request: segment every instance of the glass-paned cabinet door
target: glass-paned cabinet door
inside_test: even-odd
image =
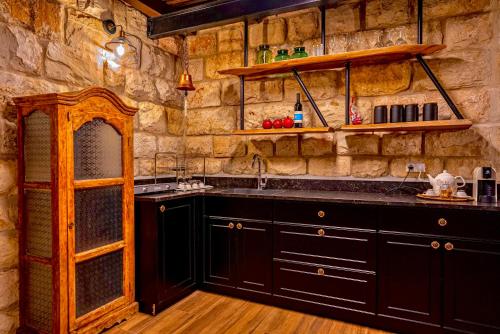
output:
[[[86,123],[77,130],[74,135],[74,176],[75,180],[110,178],[122,177],[122,137],[113,127],[101,119],[95,119]]]
[[[50,117],[46,114],[40,111],[35,111],[24,118],[24,149],[25,181],[28,182],[51,182],[51,140]]]

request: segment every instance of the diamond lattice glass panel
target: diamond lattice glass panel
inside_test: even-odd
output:
[[[121,149],[122,139],[120,134],[110,125],[106,123],[101,119],[95,119],[90,122],[85,123],[82,127],[75,132],[74,139],[74,176],[76,180],[107,178],[118,177],[122,176],[122,158]]]
[[[52,229],[51,192],[48,190],[25,190],[26,215],[27,219],[26,224],[26,231],[27,235],[26,246],[28,254],[47,258],[51,258],[52,254]]]
[[[76,264],[76,312],[77,317],[84,315],[122,296],[123,296],[123,253],[122,250],[108,254],[80,263]]]
[[[118,241],[123,239],[122,232],[122,186],[111,186],[111,187],[88,189],[75,190],[75,223],[76,251],[80,252]]]
[[[51,154],[50,145],[51,141],[50,122],[49,116],[40,111],[36,111],[24,118],[24,149],[25,171],[25,181],[30,182],[36,181],[40,182],[44,181],[46,182],[51,180],[51,175],[50,162]]]
[[[27,325],[42,332],[51,332],[52,322],[52,278],[51,267],[37,263],[28,263],[27,268],[26,297],[26,321]]]

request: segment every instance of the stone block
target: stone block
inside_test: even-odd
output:
[[[408,163],[412,163],[421,162],[425,163],[426,167],[426,172],[423,174],[430,174],[434,176],[442,172],[444,167],[444,163],[443,159],[439,158],[425,158],[417,156],[415,157],[405,157],[395,158],[390,161],[390,165],[389,167],[390,171],[390,175],[396,177],[405,177],[407,174],[407,167]],[[411,173],[409,177],[417,177],[419,173]]]
[[[19,297],[18,292],[19,288],[18,284],[19,284],[18,269],[11,269],[13,270],[0,271],[0,309],[4,309],[12,305],[18,301]]]
[[[380,139],[379,135],[371,134],[365,134],[347,135],[344,133],[337,133],[337,154],[342,155],[375,155],[379,153]]]
[[[356,69],[351,72],[351,92],[357,96],[368,96],[391,95],[407,90],[410,86],[412,71],[411,66],[409,62],[403,62],[401,63],[396,63],[376,65],[356,67]],[[345,91],[344,74],[341,78],[340,94],[344,95]]]
[[[252,48],[257,48],[260,44],[278,45],[283,44],[286,39],[286,21],[282,18],[275,19],[265,19],[261,22],[256,24],[249,25],[249,46]]]
[[[484,47],[491,39],[493,35],[493,29],[490,14],[482,14],[477,16],[467,17],[454,17],[446,20],[445,30],[446,32],[444,42],[447,47],[446,51],[450,51],[460,49],[467,49],[475,47]]]
[[[202,81],[204,78],[204,62],[203,58],[197,58],[195,59],[190,59],[189,62],[189,72],[192,76],[193,83],[194,82]]]
[[[17,143],[17,127],[15,122],[10,121],[6,119],[0,119],[0,153],[5,154],[16,155],[18,150]]]
[[[273,141],[265,138],[261,139],[258,137],[251,136],[253,137],[249,137],[247,146],[248,148],[248,153],[249,155],[258,154],[264,157],[269,157],[273,156],[273,152],[274,148]]]
[[[276,140],[276,156],[283,157],[293,157],[298,156],[298,137],[296,136],[285,136]]]
[[[152,45],[152,40],[147,37],[147,17],[142,13],[131,6],[127,6],[126,19],[126,29],[124,30],[137,36],[147,43],[151,42]]]
[[[229,133],[236,128],[236,114],[237,110],[233,107],[222,107],[218,108],[192,109],[188,110],[186,125],[186,131],[188,135],[225,134]],[[181,135],[183,130],[183,112],[177,109],[167,108],[168,120],[168,130],[170,134]]]
[[[377,28],[382,28],[409,23],[409,15],[408,0],[371,0],[367,2],[366,9],[366,28],[370,29]]]
[[[333,134],[329,134],[325,135],[310,135],[302,137],[301,146],[301,156],[316,156],[329,155],[333,154],[334,148],[335,139]]]
[[[221,105],[221,81],[209,81],[207,82],[201,82],[195,85],[196,90],[188,95],[188,106],[191,108],[216,107]]]
[[[157,138],[158,142],[158,151],[161,152],[174,154],[179,153],[181,153],[181,143],[182,139],[180,137],[176,136],[161,136]]]
[[[333,99],[325,101],[320,101],[317,103],[319,108],[327,122],[330,127],[337,129],[345,124],[345,97],[337,97]],[[370,99],[361,97],[357,99],[356,104],[361,115],[362,123],[371,123],[372,116],[373,110],[372,104]],[[314,112],[315,111],[311,111],[312,116],[312,126],[319,127],[323,126],[320,120]]]
[[[330,9],[326,11],[326,34],[331,35],[335,33],[340,33],[351,32],[356,31],[361,29],[360,24],[360,19],[359,6],[347,4],[336,8]]]
[[[223,168],[224,159],[208,158],[205,159],[205,167],[204,164],[204,158],[196,158],[191,160],[190,168],[192,171],[192,173],[202,175],[205,169],[205,174],[209,175],[218,174],[222,172]]]
[[[40,74],[43,54],[43,50],[36,37],[32,32],[21,27],[12,25],[10,26],[0,25],[0,42],[2,43],[2,47],[0,51],[0,68],[7,68],[7,63],[15,70],[36,75]]]
[[[204,156],[211,156],[213,152],[213,143],[212,136],[190,136],[186,138],[186,153],[195,155]]]
[[[180,54],[182,47],[182,42],[178,36],[172,36],[170,37],[166,37],[158,39],[158,47],[164,51],[173,55],[180,56]]]
[[[252,162],[252,156],[245,156],[243,157],[235,157],[228,160],[224,163],[223,169],[224,173],[235,175],[253,175],[257,174],[257,168],[251,168]]]
[[[272,120],[277,119],[282,119],[288,116],[293,117],[293,105],[282,103],[268,103],[264,104],[250,104],[245,107],[245,129],[261,129],[263,120],[268,118]],[[304,127],[308,127],[312,126],[312,118],[313,116],[310,108],[308,104],[303,104],[304,110]]]
[[[5,312],[0,312],[0,333],[4,334],[15,333],[17,327],[19,326],[18,317],[12,314]]]
[[[226,76],[219,74],[217,71],[230,68],[242,66],[243,64],[243,58],[241,52],[228,52],[224,53],[220,53],[216,55],[206,58],[205,63],[205,73],[207,78],[212,79],[220,79],[226,77]]]
[[[490,160],[478,158],[462,158],[456,157],[458,158],[449,158],[445,160],[445,168],[448,172],[452,174],[461,176],[466,179],[472,179],[473,171],[476,167],[481,166],[492,166],[492,161]]]
[[[217,53],[217,43],[216,34],[200,33],[194,36],[188,36],[187,42],[189,51],[189,55],[193,57],[200,56],[205,56],[212,55]]]
[[[246,153],[246,148],[245,141],[244,137],[240,136],[213,136],[213,149],[214,157],[220,158],[244,156]]]
[[[165,80],[160,78],[155,78],[154,84],[158,93],[158,98],[161,102],[166,104],[170,106],[176,106],[180,107],[182,103],[183,98],[181,94],[175,87],[176,83],[172,81]]]
[[[351,163],[351,175],[355,177],[368,178],[375,178],[385,176],[388,174],[388,159],[379,157],[376,158],[372,157],[353,157]]]
[[[153,176],[154,174],[154,159],[139,159],[139,175],[142,176]],[[160,170],[158,167],[157,173],[161,174]]]
[[[139,100],[155,101],[158,97],[158,93],[156,89],[155,84],[152,78],[146,74],[140,72],[136,70],[128,70],[126,73],[125,89],[125,93],[132,98]]]
[[[441,156],[464,157],[482,156],[489,143],[477,132],[473,129],[451,132],[430,132],[425,135],[425,154],[428,156]]]
[[[146,132],[151,133],[158,134],[162,134],[166,133],[167,127],[166,117],[165,113],[165,109],[163,106],[148,102],[140,102],[139,105],[139,129]]]
[[[345,156],[337,156],[335,157],[313,157],[308,160],[308,174],[318,176],[332,176],[336,177],[341,176],[346,176],[350,175],[351,161],[351,157]]]
[[[134,134],[134,157],[141,158],[152,158],[157,150],[156,136],[146,133],[139,132]]]
[[[300,42],[320,36],[319,35],[319,29],[320,27],[319,16],[317,12],[307,12],[300,15],[289,17],[287,20],[288,36],[288,40],[295,43]]]
[[[242,25],[231,25],[231,27],[227,29],[222,29],[217,32],[218,44],[218,51],[221,52],[235,51],[239,51],[243,49],[243,29]]]
[[[47,39],[55,39],[60,40],[62,39],[63,23],[64,22],[63,17],[64,15],[63,8],[57,1],[53,0],[36,0],[34,4],[34,21],[33,23],[35,32],[37,35]]]
[[[142,52],[141,67],[142,71],[148,74],[153,76],[171,78],[174,76],[175,66],[175,62],[174,57],[156,47],[144,44],[142,48]]]
[[[245,81],[245,104],[268,102],[280,102],[283,98],[283,81],[278,79],[279,80],[255,81]],[[234,79],[224,80],[222,86],[222,100],[225,105],[240,105],[240,80]]]
[[[316,101],[333,98],[337,95],[337,91],[335,88],[337,84],[338,72],[334,71],[325,71],[321,72],[313,72],[300,74],[307,88]],[[301,94],[301,101],[303,102],[307,101],[307,99],[296,80],[293,78],[287,78],[284,82],[285,101],[295,104],[297,92]]]
[[[425,16],[431,18],[435,18],[448,17],[462,15],[472,13],[480,12],[489,10],[491,8],[490,4],[490,0],[456,0],[452,1],[442,0],[425,0],[424,3],[424,8]]]
[[[307,173],[307,163],[305,159],[298,157],[273,157],[266,160],[267,166],[267,173],[277,175],[291,175],[289,176],[298,175],[303,175]]]
[[[0,194],[3,194],[9,191],[16,183],[16,165],[12,161],[8,161],[2,160],[4,161],[0,161]]]
[[[422,133],[413,133],[401,134],[397,133],[395,134],[389,134],[383,135],[382,140],[382,155],[420,155],[422,152]]]
[[[18,263],[18,241],[16,232],[13,230],[7,231],[0,232],[0,268],[11,268],[15,267]],[[0,307],[2,302],[0,297]],[[1,298],[1,292],[0,295]]]

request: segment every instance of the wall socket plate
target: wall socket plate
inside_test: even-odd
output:
[[[421,173],[426,171],[426,167],[425,163],[419,162],[415,163],[409,163],[408,162],[406,171],[409,172],[414,172]]]

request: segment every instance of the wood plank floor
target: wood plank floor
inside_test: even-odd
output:
[[[104,334],[153,334],[157,333],[168,334],[172,333],[193,334],[211,334],[224,333],[241,334],[245,333],[262,334],[286,334],[290,333],[303,334],[309,333],[320,334],[382,334],[386,332],[320,317],[287,310],[230,297],[200,291],[196,292],[154,317],[145,314],[139,313],[128,320],[110,329]]]

